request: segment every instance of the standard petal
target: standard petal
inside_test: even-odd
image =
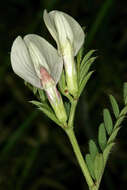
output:
[[[39,36],[34,34],[29,34],[31,35],[26,35],[24,38],[24,40],[28,47],[29,47],[29,44],[32,43],[36,46],[42,55],[46,61],[46,63],[47,63],[50,70],[50,73],[56,84],[59,80],[62,72],[63,64],[63,62],[62,57],[59,56],[57,50],[50,44],[44,39],[43,38]]]
[[[74,54],[76,55],[83,44],[84,42],[85,35],[83,30],[76,20],[72,18],[72,17],[67,14],[63,12],[54,10],[55,11],[51,11],[49,14],[50,18],[54,18],[55,17],[55,13],[57,12],[63,15],[70,26],[71,29],[73,33],[74,42],[73,40],[74,46]]]
[[[56,42],[59,47],[58,36],[55,26],[54,19],[54,18],[50,16],[50,14],[46,12],[48,11],[44,10],[43,18],[46,26],[48,29],[50,33]]]
[[[15,73],[23,79],[28,82],[34,86],[38,88],[42,88],[40,81],[40,80],[37,76],[33,65],[29,54],[26,46],[24,42],[20,36],[19,36],[14,40],[11,50],[11,61],[12,67]]]
[[[68,41],[69,40],[73,45],[73,33],[70,26],[68,22],[61,12],[57,12],[56,10],[54,17],[55,16],[54,18],[55,24],[59,39],[59,42],[61,46],[61,49],[63,46],[63,49],[66,45]]]

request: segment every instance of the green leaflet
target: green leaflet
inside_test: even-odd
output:
[[[94,163],[92,159],[90,154],[86,154],[86,163],[88,167],[90,173],[93,179],[95,179],[94,170]]]
[[[116,143],[111,143],[109,144],[108,144],[104,150],[103,154],[104,162],[104,166],[106,164],[107,160],[112,148],[115,144]]]
[[[82,46],[79,51],[77,57],[77,65],[81,65],[80,64],[82,60],[84,48],[84,46]]]
[[[52,120],[60,126],[61,126],[61,124],[58,120],[55,114],[52,109],[48,106],[49,105],[45,103],[41,103],[37,101],[31,101],[29,102],[37,106],[39,110],[40,110],[44,113]]]
[[[38,89],[39,96],[41,101],[43,102],[47,99],[46,98],[44,91],[42,89]]]
[[[124,99],[124,103],[127,104],[127,82],[125,82],[123,86],[123,93]]]
[[[41,107],[42,105],[42,103],[38,101],[33,101],[35,100],[29,102],[31,103],[37,106],[37,107]]]
[[[119,112],[119,107],[115,98],[111,95],[109,96],[112,107],[114,115],[115,115],[116,119],[118,118],[120,111]]]
[[[82,67],[91,56],[96,50],[90,50],[84,57],[81,63],[80,68]]]
[[[106,131],[104,125],[104,123],[101,123],[99,127],[98,137],[98,141],[101,149],[103,151],[105,149],[107,142]]]
[[[108,140],[108,144],[114,141],[116,136],[117,136],[117,134],[120,129],[120,127],[116,127],[118,128],[114,129],[111,135]]]
[[[96,57],[93,57],[88,60],[86,62],[81,68],[80,66],[80,72],[79,83],[80,85],[83,79],[87,74],[93,62],[95,61]]]
[[[98,153],[95,158],[94,165],[94,172],[96,181],[99,181],[100,177],[102,176],[104,168],[104,164],[103,155],[104,154]]]
[[[80,65],[82,60],[84,48],[84,47],[85,46],[81,47],[79,52],[77,56],[77,65],[76,63],[77,71],[77,81],[79,81],[80,71]]]
[[[87,83],[94,71],[92,71],[88,73],[83,80],[79,87],[79,91],[78,94],[80,97],[80,95],[85,87]]]
[[[110,135],[112,133],[113,125],[112,119],[110,113],[108,109],[106,107],[106,110],[105,108],[103,112],[104,124],[108,134]]]
[[[95,142],[92,140],[90,140],[89,143],[89,149],[90,155],[92,160],[94,161],[97,153],[98,153],[98,149]]]

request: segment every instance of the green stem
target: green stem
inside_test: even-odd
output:
[[[68,127],[72,127],[73,125],[75,112],[78,100],[77,102],[77,100],[73,100],[71,103],[71,107],[69,119],[68,123]]]
[[[84,176],[88,185],[90,190],[92,190],[96,189],[95,185],[92,179],[92,177],[91,177],[86,164],[81,153],[79,146],[74,133],[73,128],[69,128],[71,129],[67,129],[66,132],[72,145],[74,152],[78,161]]]

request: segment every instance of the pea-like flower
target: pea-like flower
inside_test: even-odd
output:
[[[63,58],[66,75],[66,79],[69,92],[73,95],[75,96],[78,90],[77,79],[77,74],[74,58],[83,44],[84,42],[84,38],[85,36],[83,31],[81,27],[77,22],[77,21],[67,14],[60,11],[52,11],[48,13],[47,12],[45,9],[44,14],[44,21],[48,29],[55,41],[56,41],[59,53],[61,54]]]
[[[62,59],[58,54],[57,50],[44,39],[38,35],[30,34],[31,35],[26,35],[23,39],[19,36],[14,40],[11,51],[11,61],[12,67],[15,73],[27,82],[38,88],[43,89],[44,89],[47,95],[49,101],[54,110],[57,117],[62,123],[66,122],[67,118],[63,103],[62,98],[56,87],[56,85],[58,82],[60,78],[63,66],[62,61]]]

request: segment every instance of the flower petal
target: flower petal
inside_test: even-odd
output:
[[[63,61],[61,56],[59,56],[57,50],[50,44],[44,39],[41,37],[37,35],[33,34],[29,34],[24,37],[24,40],[28,47],[29,47],[29,44],[32,43],[36,46],[38,50],[44,58],[44,59],[48,65],[49,69],[50,69],[50,73],[56,84],[59,80],[62,72],[63,65]]]
[[[71,43],[72,45],[73,43],[73,33],[69,24],[66,19],[61,12],[57,12],[56,10],[54,19],[57,31],[59,37],[59,41],[61,45],[64,48],[68,42],[68,39]]]
[[[36,72],[39,78],[41,79],[41,77],[40,70],[41,66],[45,68],[48,72],[50,74],[51,71],[50,70],[46,60],[45,59],[43,55],[40,50],[39,50],[35,44],[30,41],[28,47],[29,52],[34,66]]]
[[[33,65],[29,54],[26,46],[23,40],[19,35],[14,41],[11,49],[11,61],[12,67],[15,73],[19,76],[26,81],[30,83],[34,86],[38,88],[42,88],[40,81],[40,80],[37,76]]]
[[[50,33],[56,42],[58,46],[59,44],[58,39],[58,35],[55,27],[54,18],[49,15],[51,14],[47,13],[47,10],[44,10],[43,18],[46,26],[48,29]]]
[[[81,47],[83,45],[85,36],[84,32],[81,27],[78,23],[77,21],[67,14],[63,12],[54,10],[54,11],[49,12],[49,17],[52,18],[52,21],[54,17],[55,19],[55,16],[56,12],[63,15],[70,26],[71,29],[73,33],[74,42],[73,40],[74,48],[74,55],[76,55]]]

